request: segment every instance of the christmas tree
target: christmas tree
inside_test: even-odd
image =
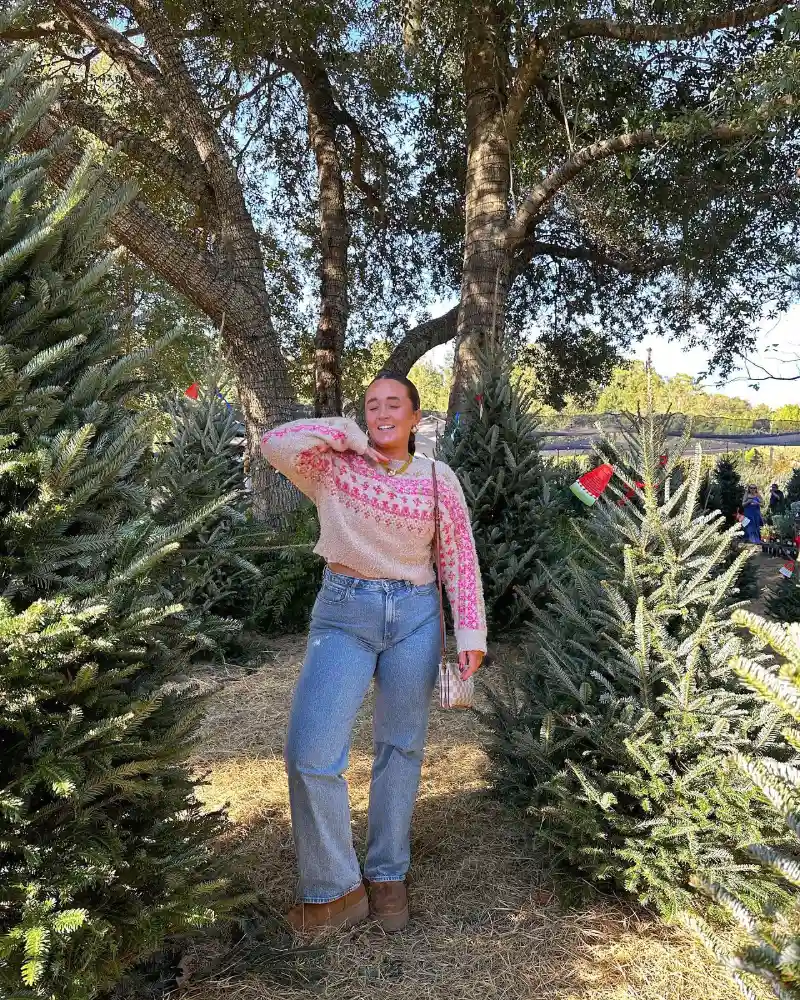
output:
[[[748,550],[747,557],[735,582],[735,597],[737,601],[749,601],[756,600],[760,594],[760,584],[758,568],[755,558],[751,558],[751,552]],[[740,550],[738,546],[733,550],[732,559],[736,558]]]
[[[713,486],[710,469],[704,468],[701,480],[698,496],[698,504],[702,510],[707,510],[713,508]]]
[[[737,513],[740,511],[744,492],[739,475],[733,463],[727,455],[717,461],[712,479],[712,486],[708,506],[721,511],[729,525],[735,522]]]
[[[547,574],[563,560],[566,549],[567,504],[554,472],[543,461],[540,453],[541,439],[530,393],[513,383],[510,370],[499,352],[486,358],[468,402],[444,437],[438,455],[458,473],[472,516],[472,526],[481,567],[488,622],[495,630],[519,625],[526,610],[520,593],[526,594],[528,600],[539,601],[547,589]]]
[[[785,494],[786,503],[789,504],[800,501],[800,467],[793,470],[786,487]]]
[[[240,423],[219,389],[219,378],[212,372],[202,385],[197,385],[197,397],[182,395],[169,403],[170,435],[160,446],[153,478],[156,522],[176,524],[199,509],[209,509],[209,516],[183,539],[180,550],[167,562],[172,572],[166,581],[169,600],[179,602],[187,609],[183,614],[194,619],[205,644],[202,653],[227,651],[235,646],[261,577],[257,558],[268,549],[272,538],[266,529],[252,519],[244,481]]]
[[[302,503],[290,518],[284,530],[274,537],[266,557],[260,564],[262,573],[260,584],[253,593],[250,622],[254,627],[264,630],[277,630],[290,633],[306,630],[322,579],[324,563],[313,551],[319,535],[319,523],[316,509],[313,504]]]
[[[652,415],[625,421],[618,450],[626,456],[620,466],[633,472],[616,478],[585,521],[574,523],[581,547],[546,609],[532,609],[531,658],[493,691],[489,722],[493,785],[500,795],[528,812],[539,835],[554,848],[558,858],[590,880],[611,884],[666,913],[676,912],[690,896],[689,878],[712,874],[728,887],[744,890],[738,844],[761,840],[773,822],[751,785],[729,763],[737,749],[769,746],[770,729],[750,694],[740,689],[728,664],[742,643],[730,620],[731,595],[747,554],[743,553],[725,568],[737,528],[725,529],[719,512],[703,513],[697,503],[702,475],[699,451],[675,493],[671,492],[675,459],[664,461],[667,422]],[[763,891],[766,877],[747,881],[747,892]]]
[[[151,456],[156,415],[140,407],[149,387],[141,372],[152,360],[152,351],[121,356],[98,287],[111,262],[95,250],[107,219],[126,201],[126,192],[108,197],[106,179],[88,161],[77,168],[61,194],[51,202],[45,172],[51,152],[21,153],[17,150],[55,95],[45,87],[19,97],[30,56],[13,53],[0,56],[0,106],[10,110],[10,121],[0,127],[0,512],[0,952],[0,994],[7,997],[88,1000],[111,987],[129,966],[159,948],[165,937],[208,922],[229,903],[211,843],[221,830],[221,816],[202,814],[195,797],[195,783],[183,766],[199,721],[201,702],[188,691],[165,686],[179,676],[197,639],[181,617],[183,609],[166,601],[171,560],[225,501],[214,499],[176,521],[155,519]]]
[[[782,577],[768,593],[765,608],[767,616],[776,621],[786,623],[800,622],[800,588],[796,571],[789,578]]]
[[[783,907],[773,899],[755,909],[714,881],[701,882],[700,887],[732,916],[743,932],[744,942],[733,954],[708,924],[693,914],[684,914],[684,920],[701,938],[715,955],[731,972],[744,997],[755,1000],[754,986],[761,979],[776,996],[790,1000],[800,1000],[800,939],[796,890],[800,887],[800,868],[797,861],[800,850],[800,772],[794,764],[756,757],[751,752],[737,755],[739,768],[777,811],[785,827],[784,843],[775,845],[757,844],[749,849],[750,860],[773,873],[779,873],[788,890],[794,890],[791,905]],[[744,682],[781,713],[788,723],[783,731],[788,754],[795,758],[800,749],[800,625],[787,626],[767,622],[755,615],[739,612],[734,616],[737,624],[748,628],[781,660],[770,664],[746,658],[738,658],[732,665]]]

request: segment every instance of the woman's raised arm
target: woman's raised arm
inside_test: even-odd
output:
[[[277,427],[265,433],[261,441],[261,451],[273,467],[284,475],[312,500],[316,500],[320,484],[329,476],[331,469],[331,453],[352,451],[362,456],[369,448],[368,438],[355,422],[347,418],[312,418],[294,421]]]

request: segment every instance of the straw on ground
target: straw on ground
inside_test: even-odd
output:
[[[732,1000],[739,995],[704,952],[682,933],[666,927],[629,906],[606,902],[567,912],[559,908],[530,840],[522,833],[519,819],[487,795],[478,720],[469,714],[434,713],[414,831],[413,922],[407,932],[389,939],[373,924],[330,937],[322,947],[299,955],[277,981],[270,969],[243,969],[241,964],[190,980],[180,994],[186,1000],[298,1000],[317,995],[339,1000],[615,1000]],[[272,641],[257,672],[223,682],[213,698],[196,762],[209,769],[208,805],[228,804],[243,849],[251,853],[250,876],[254,889],[265,894],[276,926],[292,898],[294,879],[287,793],[281,749],[292,688],[303,653],[303,638]],[[349,771],[355,836],[363,844],[370,764],[369,704],[359,717]]]

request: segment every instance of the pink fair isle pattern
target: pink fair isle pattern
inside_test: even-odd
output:
[[[279,440],[286,437],[295,437],[301,434],[310,434],[335,441],[345,442],[347,438],[346,432],[322,423],[297,423],[278,427],[264,435],[264,439],[274,439]]]
[[[262,436],[262,450],[272,447],[277,451],[272,460],[278,469],[293,478],[292,472],[296,473],[302,482],[323,484],[330,476],[333,450],[343,452],[347,446],[348,435],[344,429],[324,422],[297,422],[277,427]],[[291,444],[307,441],[307,446],[295,451]]]
[[[401,477],[389,480],[360,457],[336,461],[337,467],[348,466],[353,474],[349,477],[337,469],[333,479],[337,492],[347,498],[344,504],[367,516],[372,516],[388,526],[430,532],[432,538],[433,514],[433,493],[432,480],[416,477]],[[486,627],[479,594],[479,573],[468,513],[456,491],[446,482],[439,482],[440,513],[442,517],[442,558],[443,580],[456,613],[456,628],[480,631]],[[407,498],[404,504],[396,502],[401,498]],[[363,483],[364,479],[370,480],[369,485]]]
[[[448,519],[443,519],[443,578],[449,594],[456,594],[457,614],[457,627],[461,629],[478,630],[486,628],[485,616],[480,615],[482,604],[478,597],[478,567],[473,542],[471,526],[466,510],[453,490],[445,486],[440,489],[440,501],[444,506]]]
[[[428,462],[416,460],[408,474],[391,478],[351,449],[364,446],[366,439],[361,430],[349,421],[340,418],[329,421],[299,421],[265,433],[262,446],[267,459],[313,499],[319,509],[321,532],[316,551],[329,561],[343,563],[358,572],[421,583],[430,581],[432,573],[433,507],[433,484]],[[453,471],[439,465],[439,496],[442,536],[442,576],[453,610],[457,632],[485,634],[486,627],[479,570],[468,510]]]
[[[300,452],[296,459],[296,470],[303,479],[320,484],[329,479],[332,469],[332,452],[324,445],[317,445]]]

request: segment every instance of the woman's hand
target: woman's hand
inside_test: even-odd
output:
[[[480,668],[485,655],[482,651],[476,650],[464,651],[459,653],[459,671],[462,680],[466,680],[477,672]]]
[[[376,449],[370,446],[363,453],[363,457],[379,465],[389,465],[389,459]]]

